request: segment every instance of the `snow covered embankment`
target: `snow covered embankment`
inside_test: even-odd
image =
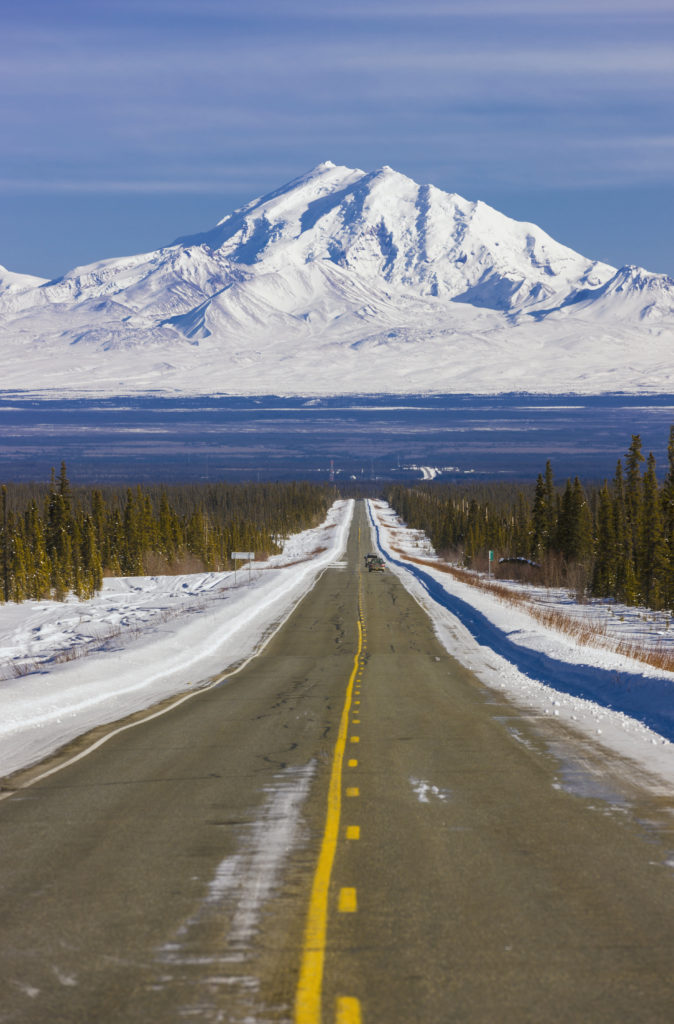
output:
[[[105,579],[103,590],[90,601],[69,600],[64,603],[44,601],[0,606],[0,665],[14,664],[19,677],[0,679],[0,774],[5,775],[33,764],[91,728],[123,718],[188,688],[202,684],[251,656],[278,621],[283,621],[325,568],[344,553],[353,511],[353,501],[336,501],[322,526],[288,538],[281,554],[236,573],[201,573],[189,576]]]
[[[487,685],[506,691],[511,698],[566,720],[674,783],[674,673],[662,672],[616,653],[583,646],[541,624],[519,608],[503,604],[497,598],[426,565],[422,568],[407,559],[419,557],[419,531],[406,529],[396,514],[385,502],[367,502],[376,544],[406,587],[430,614],[442,644]],[[425,563],[429,558],[430,544],[423,553]]]

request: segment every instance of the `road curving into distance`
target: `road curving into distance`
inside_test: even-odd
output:
[[[443,1024],[447,1022],[659,1022],[669,1019],[674,997],[674,880],[671,796],[640,793],[615,755],[602,758],[586,741],[489,691],[439,645],[428,618],[393,574],[363,571],[371,542],[363,504],[358,504],[344,562],[330,567],[259,656],[235,676],[162,716],[116,736],[89,756],[24,789],[18,776],[14,795],[0,803],[0,1020],[4,1023],[293,1022],[297,1024]]]

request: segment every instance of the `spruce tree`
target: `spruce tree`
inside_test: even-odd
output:
[[[674,426],[670,426],[668,449],[668,470],[662,490],[663,536],[667,554],[667,569],[664,588],[663,599],[667,607],[674,605]]]
[[[643,479],[643,507],[640,564],[640,588],[644,601],[649,607],[657,610],[663,607],[668,565],[668,556],[664,535],[662,510],[656,475],[656,463],[654,455],[650,452],[647,463],[647,470]]]
[[[626,475],[625,498],[627,525],[630,538],[634,567],[638,578],[641,573],[640,559],[643,524],[643,487],[641,473],[641,465],[644,461],[640,435],[632,435],[632,442],[626,456]]]
[[[549,521],[545,482],[542,475],[538,474],[535,488],[531,519],[532,526],[531,547],[526,553],[539,560],[542,558],[547,549]]]
[[[530,552],[532,525],[529,515],[529,510],[527,501],[521,489],[517,496],[517,501],[513,519],[513,549],[511,553],[517,556],[527,556]]]
[[[545,480],[545,503],[547,518],[546,532],[547,536],[545,542],[547,552],[555,546],[555,534],[557,519],[557,497],[554,485],[554,481],[552,468],[550,460],[546,461]]]
[[[592,593],[599,597],[607,597],[615,595],[617,568],[617,554],[613,500],[605,481],[599,495],[597,513],[597,539],[592,581]]]

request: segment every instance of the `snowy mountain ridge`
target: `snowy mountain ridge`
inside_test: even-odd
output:
[[[118,394],[160,390],[190,393],[496,392],[517,390],[547,392],[674,391],[674,371],[669,354],[674,335],[674,279],[633,267],[614,268],[562,246],[534,224],[514,221],[490,207],[416,182],[386,166],[368,173],[327,162],[227,216],[209,231],[183,237],[155,252],[93,263],[50,282],[0,269],[0,369],[5,389]]]

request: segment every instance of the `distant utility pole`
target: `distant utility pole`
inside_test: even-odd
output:
[[[330,459],[330,471],[329,478],[330,482],[334,482],[335,475],[334,470],[334,459]]]

